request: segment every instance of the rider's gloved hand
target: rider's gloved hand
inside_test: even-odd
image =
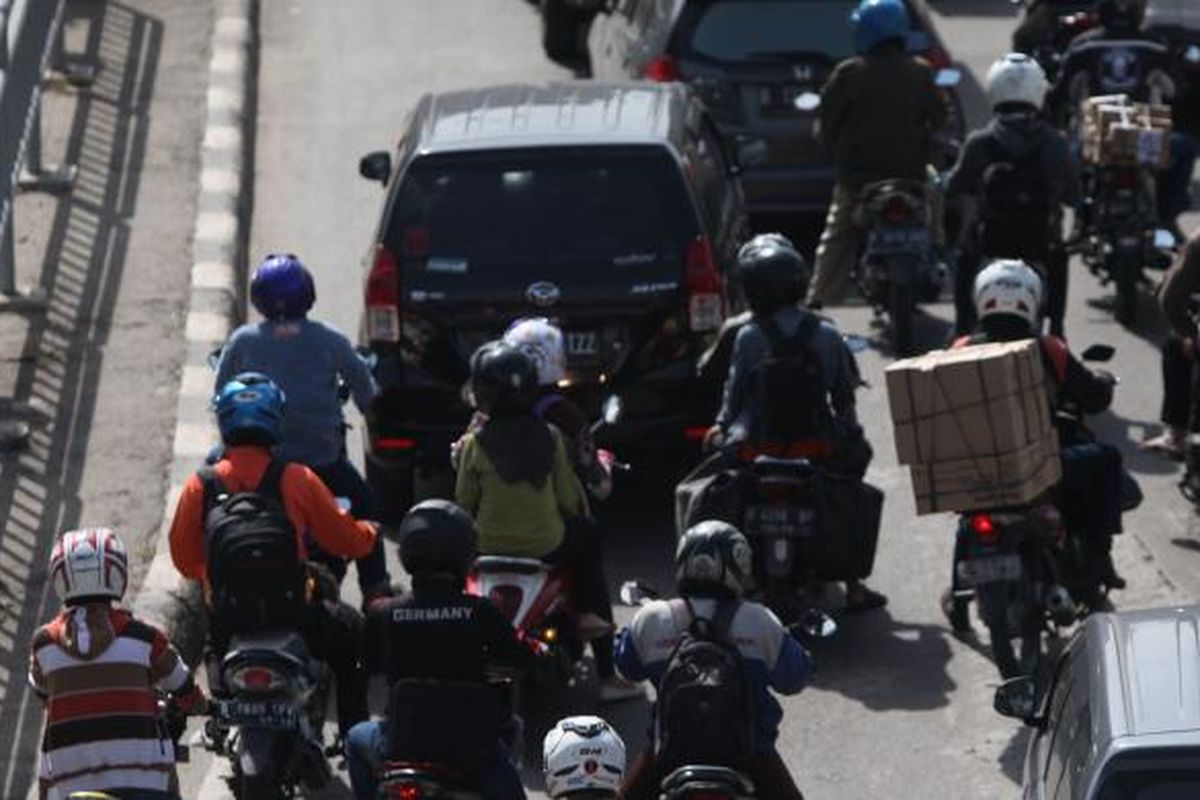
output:
[[[722,428],[718,425],[714,425],[706,431],[702,441],[702,446],[705,451],[709,452],[718,449],[724,444],[725,438],[725,434]]]

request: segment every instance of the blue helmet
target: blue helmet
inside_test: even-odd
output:
[[[892,39],[905,39],[909,33],[910,25],[907,11],[901,0],[863,0],[851,16],[851,20],[855,27],[855,46],[859,53],[868,53],[882,43]]]
[[[270,445],[280,442],[286,399],[283,390],[266,374],[255,372],[246,372],[239,374],[225,384],[213,399],[219,429],[222,440],[226,445],[247,444]]]
[[[316,301],[315,288],[312,276],[296,256],[292,254],[269,254],[257,268],[251,282],[250,291],[252,304],[266,319],[296,319],[304,317]]]

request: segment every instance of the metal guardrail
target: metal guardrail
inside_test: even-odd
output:
[[[17,298],[14,229],[14,197],[18,189],[61,191],[70,187],[74,177],[74,168],[46,169],[41,162],[41,80],[57,48],[63,9],[63,0],[0,0],[0,295],[10,299]]]

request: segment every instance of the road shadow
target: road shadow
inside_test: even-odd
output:
[[[1170,540],[1171,544],[1181,549],[1196,553],[1200,553],[1200,541],[1189,538],[1175,537]]]
[[[956,685],[946,670],[951,656],[948,630],[938,626],[898,621],[885,609],[841,618],[838,632],[832,639],[820,642],[814,649],[818,670],[813,681],[813,687],[838,693],[874,711],[901,710],[930,710],[947,706]]]
[[[163,23],[116,2],[80,0],[66,6],[65,18],[87,30],[84,59],[103,65],[92,88],[78,94],[65,160],[79,167],[74,190],[57,201],[40,280],[48,291],[49,307],[45,315],[32,320],[16,380],[16,399],[40,409],[46,420],[32,434],[28,450],[0,459],[0,518],[6,521],[0,536],[0,742],[0,796],[12,800],[24,799],[35,779],[42,707],[25,682],[29,643],[37,626],[53,614],[58,603],[46,583],[46,563],[57,532],[80,524],[80,488],[104,352],[125,265],[130,230],[145,155],[152,99],[163,39]]]
[[[1022,785],[1025,759],[1032,733],[1029,727],[1021,725],[1015,731],[997,760],[1002,774],[1016,785]]]

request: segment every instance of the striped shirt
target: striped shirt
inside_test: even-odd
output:
[[[31,650],[29,682],[46,700],[47,718],[38,777],[41,800],[64,800],[73,791],[133,788],[175,791],[174,745],[158,724],[156,687],[175,693],[190,684],[190,672],[162,632],[133,618],[130,613],[103,603],[71,607],[36,632]]]

